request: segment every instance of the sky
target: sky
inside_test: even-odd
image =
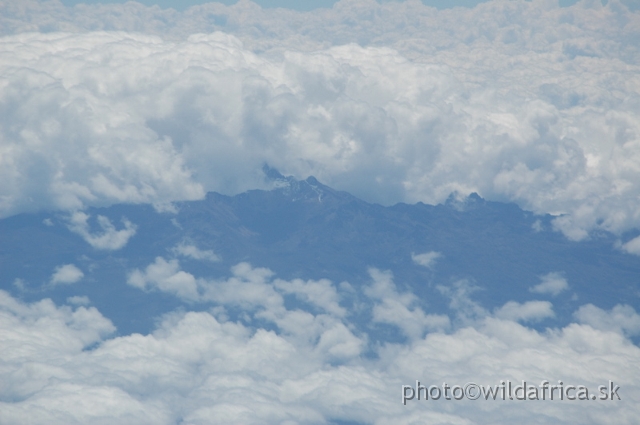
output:
[[[416,0],[381,4],[371,0],[347,0],[314,11],[266,8],[244,0],[232,5],[208,3],[181,10],[154,8],[138,3],[67,6],[57,1],[0,0],[0,217],[51,210],[69,217],[69,227],[99,249],[119,250],[135,233],[134,223],[101,220],[103,235],[89,232],[87,207],[146,202],[168,213],[176,201],[202,199],[209,190],[231,195],[266,186],[261,169],[265,163],[299,179],[313,175],[326,184],[375,203],[437,203],[476,192],[488,200],[512,202],[537,214],[554,214],[554,231],[576,244],[610,231],[616,250],[640,256],[640,13],[632,2],[588,0],[562,5],[552,0],[491,0],[470,8],[432,8]],[[527,301],[512,301],[490,311],[473,300],[474,284],[458,279],[441,290],[450,299],[451,315],[436,315],[417,305],[415,293],[372,264],[362,295],[373,308],[372,322],[387,324],[407,339],[403,342],[370,347],[367,333],[357,331],[341,302],[350,285],[313,276],[291,281],[279,278],[277,271],[243,262],[232,267],[225,278],[213,279],[183,269],[184,257],[214,262],[217,254],[188,245],[130,271],[126,284],[141,291],[160,291],[185,302],[186,307],[159,318],[154,333],[119,335],[112,322],[83,297],[70,297],[64,305],[45,299],[31,303],[0,290],[0,423],[92,424],[311,423],[440,424],[540,423],[637,424],[639,419],[640,349],[631,340],[640,333],[640,314],[625,304],[606,309],[590,304],[580,305],[568,326],[538,331],[531,324],[554,315],[554,295],[574,284],[553,273],[542,276]],[[623,388],[621,401],[541,402],[401,402],[401,386],[416,381],[462,384],[553,380],[595,388],[612,380]],[[73,264],[62,264],[52,271],[50,286],[81,283],[85,273]],[[424,252],[412,260],[428,269],[437,266],[438,252]],[[226,309],[245,309],[245,321],[231,322]],[[293,297],[308,305],[305,309],[293,308],[285,301]]]

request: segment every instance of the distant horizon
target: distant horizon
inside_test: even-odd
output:
[[[285,8],[303,11],[308,11],[320,8],[330,8],[339,0],[250,0],[264,8]],[[171,8],[182,11],[194,5],[217,2],[227,5],[235,4],[239,0],[220,0],[216,1],[202,0],[132,0],[149,6],[157,5],[163,8]],[[421,0],[423,4],[440,9],[447,9],[455,7],[473,7],[490,0]],[[60,0],[65,6],[73,6],[77,4],[102,4],[125,3],[130,0]],[[561,7],[566,7],[576,3],[581,0],[558,0]],[[380,3],[388,3],[391,1],[384,1],[376,0]],[[631,4],[633,0],[622,0]],[[601,0],[605,2],[609,0]]]

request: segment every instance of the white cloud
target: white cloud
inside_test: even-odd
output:
[[[16,278],[12,283],[12,285],[20,291],[25,291],[27,288],[27,284],[24,280],[20,278]]]
[[[21,424],[26,417],[32,423],[69,424],[100,424],[115,423],[131,425],[144,424],[170,424],[170,419],[161,410],[145,404],[136,398],[134,394],[129,394],[117,387],[67,383],[56,375],[52,377],[56,382],[38,390],[36,394],[28,398],[21,403],[4,404],[3,421],[8,424]]]
[[[544,294],[549,294],[555,296],[569,288],[569,286],[565,278],[559,273],[555,272],[551,272],[541,277],[541,283],[529,288],[530,292]]]
[[[543,319],[554,317],[553,307],[551,303],[547,301],[529,301],[522,304],[514,301],[509,301],[494,312],[495,317],[506,320],[521,321],[539,321]]]
[[[317,344],[309,349],[328,354],[337,359],[343,359],[360,355],[365,342],[355,335],[342,321],[347,311],[339,305],[339,297],[331,282],[325,279],[318,281],[310,281],[273,279],[273,272],[264,268],[253,268],[249,263],[239,263],[231,268],[232,276],[226,279],[210,280],[199,278],[181,269],[179,262],[175,259],[168,261],[160,256],[143,271],[136,269],[129,273],[127,283],[144,290],[157,290],[172,294],[188,302],[212,303],[219,305],[214,310],[215,316],[227,319],[225,307],[238,308],[243,309],[245,319],[249,322],[266,320],[300,344]],[[300,309],[290,310],[285,307],[284,295],[292,294],[302,301],[321,309],[323,313],[315,314]]]
[[[332,9],[305,13],[261,8],[244,1],[232,6],[210,3],[180,13],[134,5],[83,6],[71,9],[51,3],[29,2],[21,9],[6,2],[0,18],[6,35],[0,39],[1,102],[5,105],[0,146],[0,215],[46,208],[74,209],[117,202],[148,202],[164,206],[175,200],[202,198],[205,190],[233,193],[264,186],[259,167],[265,162],[299,178],[314,174],[322,181],[374,202],[443,202],[453,190],[465,195],[474,191],[489,199],[510,200],[539,213],[565,214],[553,224],[573,240],[584,239],[594,227],[619,232],[639,226],[640,128],[638,122],[638,48],[635,37],[640,18],[615,0],[602,8],[586,1],[565,9],[547,1],[491,1],[472,9],[434,10],[415,1],[379,4],[368,0],[343,0]],[[99,32],[95,29],[123,30],[119,32]]]
[[[437,260],[441,257],[440,253],[435,251],[431,251],[426,253],[416,255],[412,253],[412,259],[415,263],[431,269],[435,264]]]
[[[489,312],[477,302],[472,299],[472,294],[481,288],[465,279],[453,282],[450,286],[440,285],[436,286],[436,289],[450,300],[449,306],[452,311],[456,313],[456,318],[458,322],[467,325],[478,321],[488,316]]]
[[[339,305],[339,296],[331,281],[325,279],[317,281],[310,280],[306,282],[300,279],[295,279],[291,281],[285,281],[277,278],[274,282],[274,286],[285,294],[293,294],[299,299],[303,301],[319,307],[331,314],[340,317],[346,315],[346,310]]]
[[[621,249],[626,252],[630,254],[640,255],[640,236],[638,236],[621,245]]]
[[[93,248],[107,250],[117,250],[123,248],[131,237],[135,235],[137,227],[124,217],[122,220],[124,228],[118,231],[106,216],[97,215],[97,222],[100,227],[102,232],[97,234],[91,233],[88,221],[91,216],[82,212],[74,212],[69,219],[68,226],[69,230],[80,235],[86,242],[90,244]]]
[[[174,253],[197,260],[203,260],[213,262],[217,262],[221,259],[211,250],[201,250],[194,245],[183,242],[172,249]]]
[[[591,304],[587,304],[579,308],[574,315],[579,322],[587,324],[595,329],[623,333],[629,335],[640,335],[640,316],[630,305],[617,305],[608,312]]]
[[[78,305],[82,306],[83,305],[87,305],[91,304],[91,303],[90,299],[86,296],[73,296],[68,298],[67,299],[67,303],[73,304],[74,305]]]
[[[56,307],[51,300],[44,300],[29,304],[25,304],[13,298],[6,292],[0,290],[0,320],[5,338],[2,346],[3,354],[3,361],[9,362],[22,363],[22,371],[28,369],[27,359],[40,362],[56,361],[60,360],[59,356],[76,353],[86,347],[98,342],[104,337],[116,331],[111,322],[105,318],[94,308],[79,307],[74,310],[66,306]],[[15,395],[24,396],[33,393],[28,388],[35,383],[25,381]],[[9,370],[6,362],[2,369],[4,374]],[[53,350],[49,355],[47,349]],[[3,390],[8,390],[4,385]]]
[[[246,310],[254,311],[257,309],[262,309],[272,315],[280,313],[284,310],[284,300],[281,294],[277,292],[270,282],[273,272],[265,268],[253,268],[249,263],[240,263],[232,267],[231,271],[233,276],[227,279],[210,281],[201,281],[205,288],[204,299],[218,303],[238,306]]]
[[[531,228],[532,228],[534,232],[538,233],[544,230],[544,227],[539,219],[532,224]]]
[[[441,315],[426,314],[418,305],[418,298],[411,292],[399,293],[393,279],[391,272],[382,272],[376,269],[370,269],[369,273],[373,281],[371,285],[364,288],[364,293],[370,298],[377,301],[373,307],[373,321],[397,326],[406,336],[413,339],[422,338],[427,330],[444,330],[450,327],[450,321],[447,316]]]
[[[84,273],[78,268],[72,264],[65,264],[67,265],[57,266],[51,278],[51,282],[53,285],[62,284],[71,284],[77,282],[84,277]]]
[[[298,335],[217,320],[208,312],[177,312],[165,316],[153,333],[107,337],[114,327],[93,308],[56,306],[49,299],[28,305],[0,291],[0,330],[3,335],[0,396],[4,424],[47,422],[52,425],[74,423],[174,424],[180,421],[191,424],[221,421],[228,423],[321,423],[336,420],[378,424],[408,424],[423,420],[444,424],[489,424],[507,421],[531,425],[550,420],[559,424],[634,424],[640,412],[637,404],[625,402],[640,397],[638,358],[640,349],[619,333],[574,323],[562,328],[539,332],[510,320],[488,317],[446,333],[437,331],[405,344],[373,346],[377,357],[361,357],[348,346],[352,335],[347,325],[331,327],[312,341],[300,339]],[[510,379],[516,386],[522,379],[537,386],[544,379],[596,388],[612,379],[620,388],[621,401],[578,403],[545,401],[522,403],[509,402],[456,402],[455,410],[446,401],[411,401],[404,407],[400,401],[401,385],[414,385],[416,380],[427,385],[463,385],[470,381],[493,386]],[[246,268],[235,272],[255,281],[260,273]]]
[[[187,301],[197,301],[200,297],[198,290],[198,285],[194,276],[189,273],[180,270],[179,262],[175,259],[167,261],[161,257],[157,257],[154,263],[148,265],[144,271],[137,269],[133,270],[127,277],[127,284],[146,290],[156,289],[173,294]]]

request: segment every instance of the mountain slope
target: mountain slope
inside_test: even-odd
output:
[[[615,236],[604,233],[585,242],[571,242],[552,229],[552,216],[536,216],[513,205],[487,201],[474,194],[460,201],[452,197],[444,205],[402,204],[387,207],[364,202],[345,192],[332,190],[312,177],[299,181],[268,169],[266,173],[275,189],[250,191],[232,197],[210,192],[204,200],[175,204],[175,212],[158,212],[148,205],[122,205],[89,209],[86,233],[74,232],[69,213],[47,213],[15,216],[0,221],[0,287],[27,300],[49,297],[60,303],[72,296],[85,296],[123,332],[149,332],[158,316],[181,306],[185,301],[158,291],[143,291],[126,283],[133,270],[143,270],[158,258],[179,261],[181,269],[199,278],[212,279],[229,277],[231,267],[241,262],[270,269],[281,279],[329,279],[335,283],[350,282],[342,294],[344,305],[354,312],[363,299],[361,288],[371,283],[369,268],[391,271],[398,286],[417,295],[426,312],[447,314],[455,303],[452,293],[462,285],[471,301],[491,311],[511,300],[522,302],[534,299],[553,300],[558,324],[565,323],[578,306],[591,302],[605,309],[623,302],[639,308],[637,285],[640,274],[640,259],[614,249]],[[135,233],[121,249],[101,249],[88,243],[89,238],[125,230],[126,219],[135,225]],[[51,277],[57,267],[72,263],[85,274],[77,283],[52,285]],[[550,273],[567,281],[569,289],[558,294],[530,292]],[[186,247],[209,253],[206,261],[180,252]],[[100,227],[97,216],[107,217],[114,228]],[[210,308],[209,302],[191,302],[190,309]],[[367,323],[367,313],[363,312],[360,322]]]

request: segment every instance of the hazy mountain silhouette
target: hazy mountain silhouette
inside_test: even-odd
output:
[[[124,216],[137,226],[137,231],[124,248],[113,251],[95,249],[68,228],[69,213],[24,214],[0,220],[0,287],[26,300],[50,297],[60,304],[73,295],[86,295],[101,312],[113,320],[121,333],[149,331],[158,315],[179,307],[183,302],[168,294],[143,292],[126,284],[127,274],[135,268],[143,269],[157,257],[172,258],[174,247],[182,242],[192,244],[203,250],[212,250],[221,260],[217,262],[180,258],[182,268],[198,277],[215,278],[228,276],[230,267],[245,260],[255,267],[269,267],[279,278],[330,279],[337,284],[346,280],[356,289],[370,282],[369,267],[392,271],[399,289],[409,289],[419,296],[426,312],[448,313],[450,302],[438,288],[465,279],[468,285],[478,287],[471,297],[487,309],[493,309],[512,299],[521,302],[534,299],[553,300],[559,326],[566,322],[578,306],[591,302],[604,309],[623,302],[639,308],[637,286],[640,273],[640,258],[620,252],[613,247],[615,236],[602,233],[584,242],[572,242],[551,228],[552,215],[537,216],[512,204],[485,201],[475,193],[461,200],[453,196],[442,205],[398,204],[389,207],[365,202],[345,192],[337,191],[320,183],[313,176],[299,181],[266,167],[264,174],[274,188],[270,190],[254,190],[234,196],[209,193],[202,201],[176,203],[177,213],[157,212],[151,205],[116,205],[106,208],[91,208],[86,211],[93,226],[98,215],[107,216],[118,229]],[[551,272],[560,272],[571,288],[555,297],[531,293],[528,289],[540,282],[540,277]],[[50,279],[55,267],[74,263],[86,275],[79,283],[51,286]],[[412,261],[412,255],[437,251],[441,254],[431,269]],[[358,299],[358,294],[344,293],[346,306]],[[195,304],[190,309],[206,309],[211,306]]]

